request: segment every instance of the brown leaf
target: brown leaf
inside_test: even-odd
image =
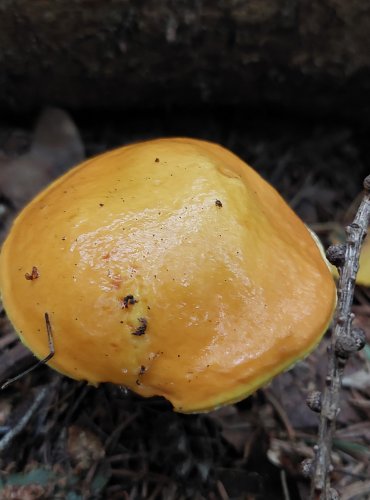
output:
[[[102,443],[98,437],[90,431],[75,425],[73,425],[68,428],[68,437],[67,448],[70,456],[76,467],[77,471],[82,471],[88,469],[97,461],[104,457],[105,453]]]
[[[41,115],[36,126],[33,143],[29,152],[14,159],[1,160],[0,167],[0,193],[12,207],[19,209],[47,184],[70,167],[81,162],[84,157],[84,148],[78,131],[68,114],[58,108],[47,108]]]

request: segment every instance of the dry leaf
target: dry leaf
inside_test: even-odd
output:
[[[67,449],[72,461],[74,462],[78,471],[86,470],[90,468],[92,464],[104,457],[105,453],[102,443],[98,437],[90,431],[74,425],[73,425],[68,428],[68,440]]]

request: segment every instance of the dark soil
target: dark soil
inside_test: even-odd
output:
[[[183,415],[174,413],[167,402],[157,398],[146,400],[108,384],[95,388],[68,379],[43,366],[11,385],[0,394],[0,444],[29,411],[37,395],[42,395],[39,404],[22,430],[0,454],[0,499],[107,499],[220,500],[233,499],[290,500],[307,498],[309,485],[300,468],[301,461],[312,456],[316,437],[318,418],[304,403],[309,391],[322,388],[326,379],[326,337],[314,353],[245,401],[204,415]],[[235,111],[227,109],[217,111],[205,110],[173,110],[112,116],[103,114],[80,113],[75,117],[88,157],[118,145],[152,137],[182,135],[218,141],[241,156],[275,186],[299,215],[318,232],[325,245],[342,235],[342,226],[351,219],[362,188],[362,180],[369,173],[367,131],[361,124],[313,117],[281,116],[275,111]],[[370,390],[370,350],[369,346],[351,360],[347,369],[333,457],[333,484],[346,500],[369,498]],[[28,155],[32,144],[32,124],[35,117],[9,118],[0,125],[0,174],[11,168],[18,191],[22,191],[21,167],[15,162],[21,158],[32,161]],[[0,317],[0,383],[15,375],[32,364],[33,358],[18,341],[3,311]],[[0,190],[0,229],[2,237],[19,207],[16,199],[11,197],[10,182],[3,179]],[[356,321],[365,329],[370,341],[370,295],[367,289],[358,287],[355,301]],[[56,169],[46,168],[41,183],[48,183],[56,174]]]

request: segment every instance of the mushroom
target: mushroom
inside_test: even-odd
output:
[[[6,311],[21,339],[41,359],[50,351],[43,317],[48,313],[56,352],[48,364],[67,376],[94,384],[109,382],[125,386],[145,397],[156,395],[165,396],[180,413],[206,411],[243,399],[310,352],[320,340],[331,319],[336,300],[334,280],[318,245],[306,227],[271,186],[237,156],[217,144],[186,138],[169,138],[149,141],[123,147],[86,161],[64,175],[37,196],[18,216],[2,248],[0,259],[0,289]]]

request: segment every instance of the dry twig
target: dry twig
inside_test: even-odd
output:
[[[47,387],[43,387],[38,393],[34,401],[30,407],[15,426],[0,440],[0,453],[4,451],[10,444],[15,437],[21,432],[22,432],[47,395]]]
[[[340,391],[343,371],[347,358],[353,353],[365,346],[365,338],[364,333],[361,329],[352,327],[354,315],[351,311],[355,286],[355,282],[358,269],[361,246],[366,235],[370,217],[370,174],[364,181],[365,192],[361,203],[353,222],[346,228],[347,240],[345,245],[335,245],[329,248],[327,252],[328,260],[338,267],[340,275],[338,287],[338,302],[333,323],[331,343],[329,350],[328,371],[325,388],[322,395],[315,392],[315,397],[311,397],[307,404],[315,411],[320,411],[320,420],[318,442],[315,448],[315,458],[312,464],[311,476],[312,477],[310,499],[331,500],[338,498],[338,493],[330,486],[331,453],[337,415],[339,411]]]

